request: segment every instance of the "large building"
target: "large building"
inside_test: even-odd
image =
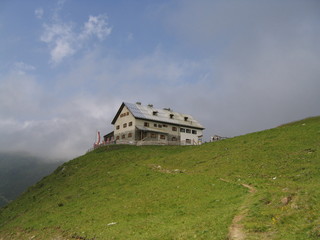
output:
[[[134,104],[124,102],[120,107],[112,122],[114,126],[114,131],[104,136],[104,140],[107,142],[112,142],[128,144],[147,145],[159,144],[168,145],[197,145],[202,143],[202,139],[204,127],[196,120],[191,115],[183,114],[175,112],[168,108],[159,109],[155,108],[151,105],[144,106],[138,102]]]

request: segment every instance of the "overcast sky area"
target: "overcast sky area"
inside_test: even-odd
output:
[[[140,102],[160,108],[169,107],[175,111],[193,115],[205,128],[205,141],[215,134],[231,137],[275,127],[281,124],[320,114],[320,0],[314,0],[180,0],[139,1],[123,0],[112,1],[66,0],[47,1],[33,0],[27,1],[1,0],[0,8],[0,151],[26,151],[41,157],[56,159],[60,158],[69,159],[82,155],[92,146],[98,129],[103,135],[113,130],[111,122],[122,102]]]

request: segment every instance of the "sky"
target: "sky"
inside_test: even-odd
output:
[[[40,157],[54,159],[71,159],[85,153],[95,141],[97,130],[104,134],[113,130],[111,122],[122,102],[152,104],[157,108],[169,107],[175,111],[193,115],[205,128],[205,141],[215,134],[231,137],[275,127],[281,124],[320,114],[320,1],[316,0],[170,0],[120,0],[114,1],[94,0],[33,0],[27,1],[1,0],[0,8],[0,151],[13,151],[28,152]]]

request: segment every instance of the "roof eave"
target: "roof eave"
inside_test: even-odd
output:
[[[111,123],[113,125],[114,125],[120,114],[122,110],[125,105],[125,103],[123,102],[120,107],[118,111],[117,112],[117,113]]]

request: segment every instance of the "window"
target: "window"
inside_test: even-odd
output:
[[[157,127],[157,124],[154,124],[154,127]]]
[[[160,124],[157,126],[160,128],[162,128],[162,125]]]
[[[151,138],[156,138],[156,134],[155,133],[151,133]]]
[[[186,133],[191,133],[191,130],[190,129],[186,129]]]
[[[131,122],[129,122],[129,126],[132,126],[133,123]]]
[[[122,138],[123,139],[125,139],[125,135],[123,133]]]
[[[197,134],[197,131],[196,130],[192,130],[192,134]]]
[[[148,122],[144,122],[144,126],[147,127],[149,127],[149,123]]]
[[[124,123],[123,126],[123,128],[126,128],[127,127],[127,123]]]
[[[129,112],[125,112],[125,113],[120,114],[120,117],[124,117],[129,115]]]
[[[128,133],[128,138],[131,138],[132,137],[132,133]]]
[[[180,128],[180,132],[184,132],[183,133],[185,132],[185,128]]]
[[[169,127],[167,125],[164,124],[162,125],[164,128]]]
[[[172,141],[177,141],[177,138],[176,137],[172,137]]]
[[[117,125],[116,128],[116,130],[119,130],[120,129],[120,125]]]
[[[172,131],[177,131],[177,127],[172,127]]]
[[[160,139],[165,139],[165,135],[161,134],[160,137]]]
[[[191,139],[186,139],[186,143],[190,144],[191,143]]]
[[[116,140],[119,140],[120,138],[120,136],[116,136]]]

